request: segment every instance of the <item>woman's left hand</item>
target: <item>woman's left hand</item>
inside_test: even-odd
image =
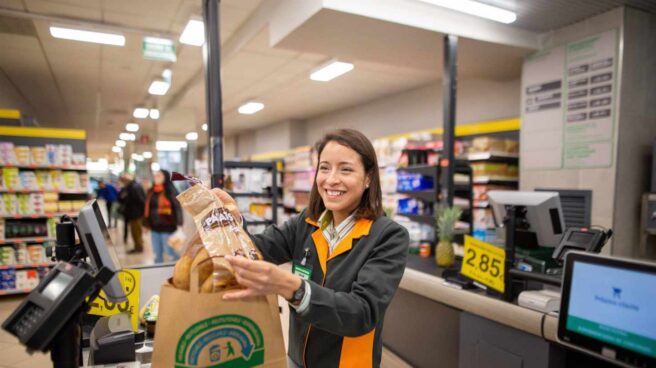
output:
[[[264,261],[255,261],[242,257],[230,256],[226,256],[226,260],[230,263],[234,270],[237,282],[246,289],[226,293],[223,297],[224,300],[232,300],[255,296],[273,294],[277,294],[289,301],[292,297],[294,292],[301,286],[302,280],[300,277],[282,269],[271,263]]]

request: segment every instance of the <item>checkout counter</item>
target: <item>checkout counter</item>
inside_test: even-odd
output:
[[[568,350],[556,344],[558,315],[546,314],[487,296],[481,289],[463,290],[446,285],[441,276],[443,269],[437,267],[433,258],[425,258],[415,255],[409,255],[406,269],[398,290],[386,313],[385,328],[383,332],[383,343],[386,348],[413,367],[459,367],[463,368],[486,367],[498,367],[517,368],[582,366],[609,367],[613,365],[586,355]]]

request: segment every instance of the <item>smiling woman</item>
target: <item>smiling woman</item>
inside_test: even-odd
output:
[[[261,251],[266,261],[253,261],[238,257],[226,257],[234,268],[237,280],[245,289],[225,294],[224,299],[236,299],[256,295],[277,294],[288,300],[290,305],[289,366],[343,366],[376,367],[380,365],[382,350],[382,330],[385,312],[398,286],[404,270],[409,239],[405,229],[383,215],[381,200],[381,192],[376,155],[370,141],[359,131],[344,129],[328,134],[316,144],[319,157],[317,173],[312,190],[309,208],[280,226],[270,226],[263,233],[251,236],[254,243]],[[240,218],[234,199],[219,189],[214,189],[215,193],[231,211],[235,217]],[[287,262],[293,262],[292,274],[274,265]]]

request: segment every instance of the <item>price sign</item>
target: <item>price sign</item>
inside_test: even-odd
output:
[[[115,303],[108,300],[104,291],[101,291],[97,298],[90,303],[91,307],[88,314],[102,316],[109,316],[121,313],[125,313],[129,315],[133,330],[137,331],[138,327],[139,297],[140,292],[139,288],[140,274],[138,270],[124,269],[118,272],[118,275],[121,285],[127,297],[127,302]]]
[[[504,292],[504,276],[505,250],[496,246],[492,245],[476,239],[470,236],[465,236],[464,255],[461,270],[461,274],[500,292]]]

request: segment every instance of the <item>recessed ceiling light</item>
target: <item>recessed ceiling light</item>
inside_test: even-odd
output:
[[[329,81],[342,75],[354,69],[354,65],[350,63],[333,60],[324,64],[311,73],[310,79],[316,81],[323,81],[321,82]]]
[[[159,119],[160,115],[160,113],[158,109],[150,109],[149,113],[149,117],[154,120],[155,120]]]
[[[131,138],[132,134],[123,132],[124,133],[120,133],[119,138],[121,140],[125,141],[129,141],[133,140]]]
[[[201,46],[205,43],[204,32],[204,25],[203,21],[195,19],[191,19],[187,24],[180,37],[179,40],[181,43],[186,44],[197,46]]]
[[[196,132],[190,132],[185,135],[185,139],[189,141],[196,141],[198,138],[198,133]]]
[[[248,114],[246,115],[254,114],[264,108],[264,104],[257,102],[255,102],[251,101],[244,104],[238,108],[238,112],[241,114]]]
[[[156,79],[151,82],[151,83],[148,90],[148,93],[152,95],[165,95],[169,89],[170,85],[170,83],[162,79]]]
[[[133,112],[133,117],[142,119],[147,118],[149,114],[149,110],[147,108],[139,107],[137,108],[135,108]]]
[[[157,151],[179,151],[179,150],[187,148],[187,142],[183,141],[156,141],[156,147]]]
[[[203,131],[207,131],[208,130],[208,126],[206,123],[204,125],[203,123],[201,127]]]
[[[136,161],[140,161],[139,162],[144,160],[144,157],[135,153],[134,152],[131,156],[132,159]]]
[[[170,82],[172,78],[172,70],[170,69],[166,69],[162,72],[162,76],[165,80]]]
[[[112,152],[119,153],[123,150],[121,148],[117,146],[113,146],[112,148]]]
[[[518,18],[514,12],[478,2],[470,0],[420,0],[420,1],[431,4],[479,17],[488,19],[506,24],[512,23]]]
[[[144,151],[146,152],[143,152],[143,156],[145,159],[149,159],[153,157],[152,152],[148,151]]]
[[[122,140],[116,140],[115,143],[116,146],[120,147],[124,147],[126,146],[126,142]]]
[[[127,123],[125,129],[129,132],[137,132],[139,129],[139,125],[136,123]]]
[[[159,163],[155,162],[154,162],[152,163],[151,164],[151,170],[154,171],[159,171],[160,169],[160,167]]]
[[[125,37],[121,34],[102,32],[55,26],[50,26],[49,29],[52,36],[56,38],[79,41],[84,42],[95,43],[118,46],[125,46]]]

